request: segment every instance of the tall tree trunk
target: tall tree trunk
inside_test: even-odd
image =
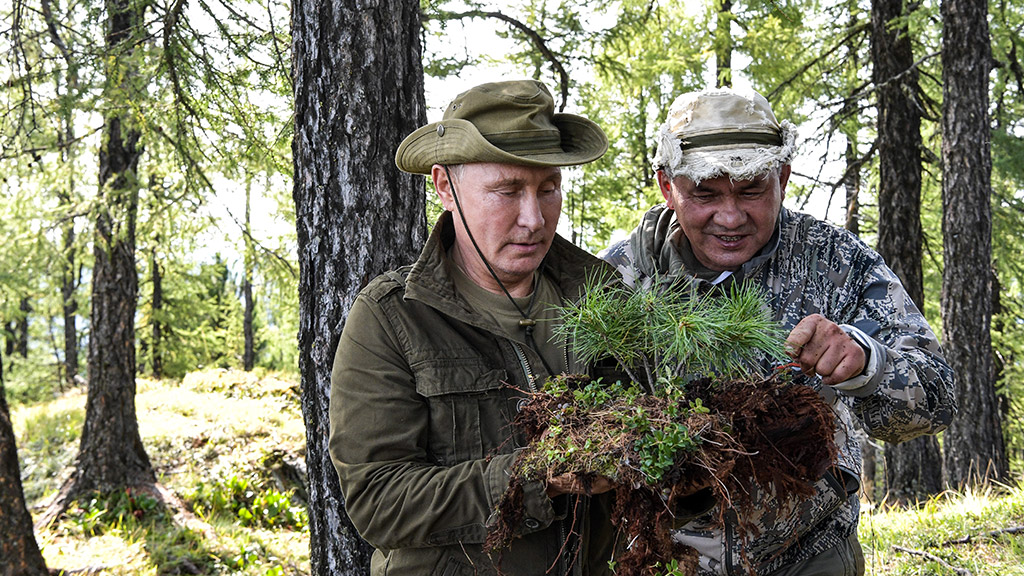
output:
[[[942,120],[944,269],[941,307],[946,357],[956,374],[959,411],[945,435],[945,472],[947,482],[954,487],[972,484],[984,477],[995,480],[1005,480],[1008,470],[994,380],[990,326],[992,305],[991,280],[991,167],[988,95],[991,54],[987,3],[974,0],[945,0],[941,6],[943,25],[943,116]]]
[[[73,168],[76,157],[75,138],[74,106],[67,105],[60,111],[60,119],[62,130],[58,140],[61,150],[61,160],[68,167],[67,188],[58,192],[60,208],[67,215],[63,227],[63,262],[61,294],[62,298],[64,342],[64,366],[65,380],[69,387],[75,386],[78,375],[79,353],[77,326],[78,303],[76,297],[79,280],[77,269],[77,255],[75,223],[75,172]],[[57,23],[51,10],[49,0],[41,0],[41,8],[53,43],[61,52],[66,64],[66,90],[69,97],[78,92],[78,66],[59,34]]]
[[[246,182],[244,236],[244,274],[243,287],[244,309],[243,327],[244,337],[243,367],[246,372],[253,369],[255,360],[253,319],[254,315],[254,305],[252,293],[252,284],[254,259],[254,249],[252,237],[251,218],[251,177],[247,177]]]
[[[32,520],[25,503],[16,446],[16,440],[5,395],[5,387],[0,377],[0,574],[7,576],[24,576],[47,575],[48,571],[34,536]]]
[[[343,497],[327,449],[329,426],[328,403],[332,360],[348,310],[362,286],[381,272],[413,261],[426,237],[424,178],[400,173],[394,165],[394,152],[404,136],[425,122],[418,0],[379,0],[372,11],[351,0],[295,0],[292,8],[293,76],[295,96],[294,183],[300,271],[299,365],[302,383],[302,404],[307,433],[307,462],[310,490],[311,567],[314,575],[357,574],[366,572],[371,549],[358,537],[344,511]]]
[[[75,235],[74,220],[70,220],[65,226],[63,232],[64,248],[64,256],[61,293],[62,299],[64,343],[64,358],[65,380],[69,387],[75,386],[78,373],[79,354],[77,324],[77,315],[78,305],[75,296],[77,287]]]
[[[15,330],[15,352],[23,358],[27,358],[29,345],[29,316],[32,311],[31,301],[29,297],[25,296],[20,300],[19,307],[20,313],[17,320]]]
[[[845,190],[846,206],[846,215],[845,228],[854,234],[859,236],[860,211],[859,198],[859,192],[861,184],[860,168],[862,164],[858,156],[856,142],[849,138],[845,152],[846,168],[843,184]]]
[[[156,246],[161,242],[158,235],[154,240],[154,246],[151,251],[151,281],[152,287],[151,310],[151,345],[150,349],[152,376],[156,378],[162,378],[164,374],[162,358],[163,345],[162,341],[163,331],[163,298],[162,281],[163,275],[157,255]]]
[[[920,220],[921,174],[921,108],[917,98],[919,86],[906,19],[906,6],[903,0],[872,0],[872,38],[873,80],[876,87],[878,119],[879,179],[879,200],[878,251],[897,275],[918,308],[923,309],[924,301],[922,266],[922,229]],[[887,488],[891,497],[903,503],[926,498],[941,491],[941,454],[937,439],[929,435],[898,444],[886,444],[885,451]]]
[[[733,18],[732,10],[733,0],[717,0],[717,15],[714,42],[716,58],[716,81],[718,87],[732,87],[732,65],[733,39],[731,33],[731,25]]]
[[[54,504],[59,507],[76,496],[97,491],[108,491],[129,486],[150,485],[155,482],[155,476],[140,436],[135,408],[135,319],[138,291],[138,281],[135,264],[135,228],[138,203],[137,166],[141,150],[138,144],[140,134],[129,115],[121,116],[132,91],[129,85],[135,80],[130,64],[130,45],[141,24],[141,8],[130,0],[107,0],[108,27],[106,37],[109,67],[106,71],[110,112],[106,118],[99,162],[99,195],[95,217],[94,260],[91,300],[91,326],[88,355],[89,379],[85,421],[74,473]]]

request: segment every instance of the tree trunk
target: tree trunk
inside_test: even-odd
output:
[[[155,246],[160,244],[159,237],[157,235],[151,253],[151,281],[152,287],[151,310],[151,345],[150,349],[152,376],[156,378],[163,378],[163,369],[162,356],[163,308],[162,273]]]
[[[872,0],[872,39],[873,79],[877,93],[879,168],[879,200],[878,251],[899,278],[917,307],[923,309],[924,300],[922,266],[922,229],[920,220],[921,174],[921,108],[917,98],[919,87],[903,0]],[[887,489],[892,498],[904,503],[926,498],[941,491],[941,452],[935,436],[925,436],[899,444],[886,444],[885,451]]]
[[[16,336],[15,341],[15,352],[23,358],[27,358],[29,345],[29,315],[32,311],[30,297],[24,296],[19,303],[19,314],[15,329]]]
[[[365,574],[371,550],[357,535],[344,512],[342,495],[327,449],[329,429],[328,399],[333,356],[348,311],[360,288],[379,273],[413,261],[426,238],[424,178],[400,173],[394,164],[394,152],[403,137],[425,122],[418,0],[380,0],[371,11],[350,0],[297,0],[292,6],[293,74],[295,95],[294,182],[300,273],[299,365],[302,383],[302,404],[307,433],[307,461],[310,491],[311,566],[313,575]]]
[[[16,446],[16,441],[5,396],[5,390],[2,379],[0,379],[0,574],[7,576],[24,576],[47,575],[48,571],[35,539],[31,517],[25,503]]]
[[[717,87],[732,87],[732,71],[731,60],[733,48],[733,39],[731,33],[731,25],[733,18],[732,12],[733,0],[718,0],[717,9],[716,27],[714,41],[716,57],[716,65]]]
[[[107,94],[112,112],[105,119],[103,140],[100,152],[99,179],[100,195],[97,202],[94,245],[94,262],[91,301],[91,327],[88,355],[89,379],[85,421],[74,475],[58,500],[66,501],[77,495],[155,483],[155,476],[139,435],[135,406],[135,319],[138,291],[138,281],[135,264],[135,228],[138,203],[137,166],[141,151],[138,145],[140,134],[127,115],[122,118],[120,105],[133,93],[128,85],[134,80],[134,70],[128,68],[130,45],[142,22],[141,8],[127,0],[107,0],[106,7],[108,14],[107,41],[108,61],[107,80],[114,95]]]
[[[254,366],[255,357],[254,350],[254,329],[253,325],[254,307],[252,292],[252,286],[254,255],[251,224],[251,177],[247,177],[246,182],[244,237],[244,274],[243,287],[244,309],[243,327],[244,337],[243,367],[245,371],[251,371]]]
[[[74,220],[70,219],[64,228],[64,253],[65,257],[61,291],[63,316],[65,381],[69,387],[75,386],[78,373],[79,354],[77,326],[77,314],[78,306],[75,294],[77,288],[76,265],[76,257]]]
[[[943,25],[943,96],[942,119],[944,271],[941,307],[943,320],[943,344],[947,359],[956,373],[959,411],[945,435],[945,472],[947,482],[954,488],[975,483],[983,479],[1005,480],[1008,471],[994,381],[990,327],[992,305],[991,286],[991,168],[988,88],[991,56],[987,3],[974,0],[945,0],[941,6]]]
[[[861,163],[857,155],[856,143],[852,140],[848,140],[845,153],[846,163],[846,171],[843,182],[846,199],[846,217],[845,228],[854,234],[859,236],[860,211],[859,196],[861,181],[860,169]]]

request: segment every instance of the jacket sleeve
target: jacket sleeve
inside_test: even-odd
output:
[[[508,473],[513,461],[512,453],[441,466],[428,453],[429,407],[427,399],[417,393],[415,379],[395,333],[376,301],[361,295],[353,304],[339,343],[332,371],[329,450],[339,478],[347,512],[358,531],[374,547],[388,549],[442,545],[460,542],[482,543],[486,534],[484,525],[508,485]],[[554,518],[553,508],[540,483],[527,485],[524,500],[525,533],[548,527]]]
[[[846,315],[848,322],[841,327],[865,348],[868,356],[866,370],[862,376],[835,386],[840,392],[853,398],[853,409],[861,418],[871,436],[889,442],[901,442],[921,435],[938,433],[948,426],[957,409],[953,371],[946,363],[935,335],[895,275],[879,257],[868,270],[856,302]]]

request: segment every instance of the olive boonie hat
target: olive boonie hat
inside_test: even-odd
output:
[[[796,149],[796,129],[791,122],[777,120],[767,100],[755,91],[735,91],[724,87],[681,94],[671,105],[667,119],[659,133],[658,150],[652,163],[656,169],[666,169],[674,176],[684,176],[696,182],[726,175],[736,180],[751,179],[790,162]]]
[[[608,148],[607,137],[598,125],[587,119],[573,114],[555,113],[552,96],[542,83],[530,79],[482,84],[457,96],[446,109],[442,120],[419,128],[404,139],[396,152],[395,163],[402,171],[419,174],[429,174],[434,164],[450,165],[479,162],[489,162],[537,166],[568,166],[586,163],[601,157]]]

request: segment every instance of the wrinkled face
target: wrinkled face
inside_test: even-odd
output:
[[[787,165],[752,180],[733,181],[727,175],[697,183],[681,175],[669,180],[661,170],[657,173],[659,184],[669,208],[673,210],[699,262],[709,269],[717,271],[736,270],[755,255],[766,245],[773,235],[791,168]]]
[[[523,296],[531,291],[533,274],[545,256],[553,240],[561,208],[561,170],[556,167],[537,167],[492,163],[473,163],[454,168],[450,171],[466,222],[481,251],[502,282],[513,296]],[[435,165],[432,170],[432,177],[444,208],[454,213],[456,240],[451,257],[478,285],[494,292],[500,291],[473,245],[458,213],[449,180],[443,166]]]

